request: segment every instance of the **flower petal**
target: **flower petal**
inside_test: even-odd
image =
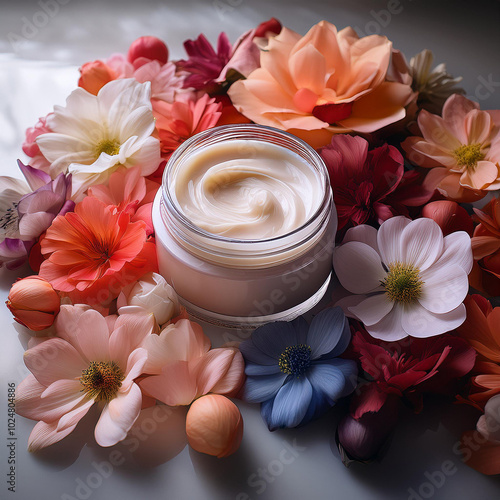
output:
[[[278,391],[283,385],[287,377],[288,376],[280,371],[279,373],[271,375],[253,376],[247,376],[242,392],[242,400],[253,403],[258,403],[263,402],[272,398],[276,395]]]
[[[403,256],[400,241],[403,230],[411,223],[411,220],[402,216],[398,216],[389,219],[381,225],[378,231],[377,240],[378,246],[382,260],[386,265],[393,262],[403,262]]]
[[[439,258],[432,266],[430,270],[433,272],[445,267],[453,265],[458,265],[464,270],[466,274],[470,274],[473,264],[473,256],[471,246],[471,240],[468,234],[464,231],[457,231],[448,235],[444,238],[443,253]]]
[[[299,378],[293,378],[280,389],[274,398],[270,421],[268,423],[270,430],[287,427],[288,428],[296,427],[303,419],[309,407],[313,393],[311,384],[306,376]]]
[[[287,346],[300,344],[300,332],[295,326],[294,322],[277,321],[277,322],[268,323],[255,330],[252,335],[252,341],[255,346],[263,352],[274,359],[278,359],[281,354]]]
[[[415,304],[411,308],[405,311],[401,318],[404,331],[409,335],[413,337],[426,338],[442,334],[452,330],[461,325],[466,320],[466,310],[464,304],[460,304],[457,308],[449,312],[442,314],[436,314],[432,313],[419,304]]]
[[[408,335],[402,327],[403,307],[397,304],[395,305],[389,314],[388,314],[379,322],[369,326],[365,325],[367,331],[374,338],[386,341],[396,341],[404,338]]]
[[[316,359],[323,355],[327,355],[331,357],[340,355],[346,348],[350,340],[350,331],[347,320],[340,306],[323,310],[314,317],[309,328],[307,339],[307,343],[311,348],[311,358]]]
[[[353,293],[360,294],[369,293],[375,291],[380,288],[380,283],[386,276],[386,271],[384,270],[380,256],[372,247],[364,243],[352,241],[338,247],[334,250],[333,259],[334,270],[340,282],[344,288]]]
[[[366,244],[370,246],[379,254],[379,250],[377,240],[377,236],[378,232],[374,227],[364,224],[363,224],[348,229],[345,235],[342,243],[346,243],[350,241],[358,241]]]
[[[381,321],[386,315],[390,313],[394,305],[394,303],[388,297],[386,293],[381,293],[369,297],[355,307],[350,307],[349,310],[366,325],[372,325]]]

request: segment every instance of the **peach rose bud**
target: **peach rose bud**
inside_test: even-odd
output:
[[[86,63],[79,69],[81,76],[78,82],[79,87],[83,88],[93,95],[97,95],[99,91],[103,86],[116,78],[116,77],[112,69],[107,66],[104,62],[98,60],[96,61]]]
[[[130,47],[127,56],[129,62],[135,65],[135,63],[142,59],[151,60],[156,60],[163,64],[167,63],[169,53],[166,44],[158,38],[153,36],[143,36],[134,41]]]
[[[49,282],[38,276],[34,275],[17,281],[11,288],[6,304],[17,322],[30,329],[36,331],[44,330],[52,325],[60,309],[60,297]]]
[[[190,446],[196,451],[221,458],[231,455],[239,448],[243,434],[243,422],[241,414],[237,406],[225,396],[214,394],[210,394],[201,397],[193,402],[188,412],[186,420],[186,431]]]
[[[446,200],[439,200],[427,204],[422,210],[422,216],[428,218],[432,219],[439,225],[443,232],[444,236],[457,231],[465,231],[472,237],[474,227],[472,219],[464,208],[454,201]]]

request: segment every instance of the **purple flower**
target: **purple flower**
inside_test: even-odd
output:
[[[71,195],[71,175],[60,174],[54,181],[44,172],[25,165],[19,161],[19,166],[29,185],[17,179],[6,177],[0,178],[0,268],[5,264],[10,269],[20,266],[27,259],[29,251],[39,236],[49,227],[56,216],[73,210],[74,202],[69,199]]]
[[[243,399],[249,402],[262,403],[261,414],[271,431],[280,428],[302,425],[319,416],[335,404],[337,400],[351,393],[355,389],[357,378],[357,369],[355,361],[337,358],[348,346],[351,337],[348,323],[341,309],[337,307],[326,309],[315,316],[310,326],[301,316],[292,322],[276,322],[267,324],[254,331],[251,338],[239,345],[245,361],[245,372],[247,377],[243,390]]]

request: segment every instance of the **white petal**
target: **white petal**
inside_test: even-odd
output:
[[[433,272],[438,269],[451,265],[458,265],[464,270],[466,274],[470,274],[473,263],[473,258],[470,235],[463,231],[458,231],[448,235],[444,239],[444,246],[443,253],[436,262],[432,265],[431,269]]]
[[[443,314],[455,309],[462,303],[466,296],[469,289],[469,284],[467,274],[459,265],[451,266],[443,266],[434,273],[434,267],[421,274],[424,284],[422,288],[422,295],[418,300],[422,306],[432,313]]]
[[[378,232],[374,227],[367,225],[363,224],[363,225],[356,226],[349,229],[348,230],[345,235],[342,243],[346,243],[350,241],[358,241],[366,244],[370,246],[379,254],[379,250],[377,240],[377,236]]]
[[[386,315],[390,313],[395,303],[389,299],[386,293],[381,293],[370,297],[369,297],[358,305],[349,309],[356,317],[366,325],[373,325],[380,322]]]
[[[466,318],[466,310],[464,304],[460,304],[457,308],[449,312],[442,314],[436,314],[432,313],[417,303],[410,308],[406,308],[402,317],[402,325],[407,334],[413,337],[424,338],[435,336],[453,330],[462,324]]]
[[[400,240],[404,229],[411,223],[411,220],[403,216],[399,216],[388,219],[380,227],[377,236],[377,241],[379,250],[382,260],[386,265],[392,262],[402,262],[403,256],[401,250]]]
[[[351,292],[360,294],[373,292],[380,288],[380,282],[385,279],[387,274],[383,267],[379,254],[371,247],[363,243],[352,241],[338,247],[334,250],[333,261],[335,272],[342,286]]]
[[[426,218],[422,218],[413,221],[405,228],[402,234],[401,239],[402,262],[413,265],[421,271],[423,271],[430,267],[441,255],[443,250],[443,236],[442,231],[438,224],[431,219]]]
[[[390,313],[385,316],[381,321],[373,325],[366,326],[366,329],[371,336],[377,339],[388,341],[396,341],[408,337],[402,326],[402,320],[404,309],[399,304],[395,304]]]

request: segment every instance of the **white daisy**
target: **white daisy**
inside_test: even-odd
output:
[[[412,221],[400,216],[389,219],[383,223],[378,231],[370,226],[362,225],[349,230],[342,245],[335,249],[333,260],[335,271],[342,286],[352,293],[359,294],[356,300],[344,301],[349,312],[364,323],[367,330],[373,337],[389,341],[399,340],[408,336],[423,338],[442,334],[459,326],[466,318],[466,307],[462,303],[468,292],[468,275],[472,268],[473,261],[470,236],[461,230],[444,237],[438,224],[431,219],[423,218]]]
[[[105,184],[111,174],[120,166],[131,167],[137,165],[141,166],[141,174],[145,176],[152,174],[158,167],[161,161],[159,140],[152,136],[155,128],[155,124],[150,98],[150,82],[140,83],[133,79],[120,79],[107,83],[96,96],[80,88],[72,92],[66,102],[66,107],[54,106],[54,113],[47,118],[47,124],[53,132],[40,135],[36,140],[42,153],[51,164],[49,173],[53,179],[61,172],[72,174],[73,184],[73,198],[78,201],[89,186],[95,184]]]

